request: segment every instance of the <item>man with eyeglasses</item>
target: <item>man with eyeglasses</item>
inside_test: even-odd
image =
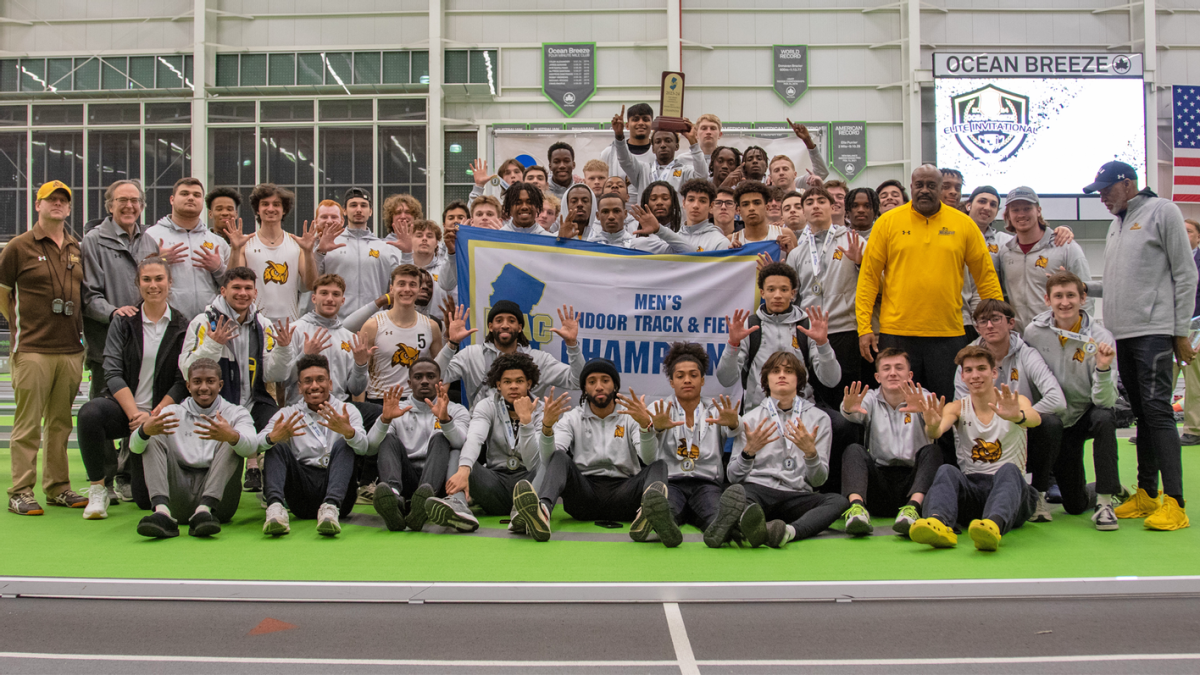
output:
[[[105,205],[109,214],[101,223],[84,235],[80,246],[83,259],[83,325],[86,347],[85,364],[91,375],[90,398],[102,396],[106,380],[103,370],[103,355],[110,323],[115,316],[129,317],[137,314],[141,298],[136,281],[138,260],[135,250],[144,234],[141,219],[145,202],[143,190],[139,182],[132,180],[119,180],[110,185],[105,193]],[[124,442],[119,458],[110,444],[109,461],[105,471],[110,503],[133,500],[128,463],[129,454]]]
[[[737,211],[733,188],[719,187],[716,191],[716,197],[712,203],[712,219],[714,224],[727,237],[731,237],[737,229],[736,215]]]

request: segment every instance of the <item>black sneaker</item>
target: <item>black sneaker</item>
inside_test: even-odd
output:
[[[767,536],[766,544],[770,547],[775,548],[780,548],[787,543],[787,524],[781,520],[772,520],[766,524]]]
[[[426,503],[428,499],[434,496],[434,489],[428,484],[421,484],[414,492],[409,504],[409,511],[405,519],[405,523],[409,529],[416,531],[420,531],[426,523],[428,516],[426,509]]]
[[[548,541],[551,536],[550,515],[542,505],[536,492],[528,480],[520,480],[514,485],[513,498],[514,506],[522,518],[526,528],[526,532],[537,541],[542,542]]]
[[[768,531],[764,511],[758,503],[750,503],[741,515],[739,525],[742,533],[751,547],[757,548],[768,542]]]
[[[179,536],[179,528],[177,522],[169,516],[162,513],[156,512],[141,519],[137,527],[137,533],[142,536],[150,538],[171,538]]]
[[[643,494],[641,502],[641,513],[649,521],[653,531],[657,533],[662,543],[669,548],[675,547],[682,543],[683,537],[677,524],[669,502],[666,495],[667,486],[661,482],[655,482],[647,488]]]
[[[49,504],[70,508],[85,508],[89,502],[88,498],[80,495],[69,489],[67,489],[56,496],[49,499]]]
[[[247,468],[244,474],[244,479],[243,492],[261,492],[263,488],[262,475],[261,469],[257,468]]]
[[[380,486],[375,490],[372,500],[375,510],[383,519],[388,530],[393,532],[405,530],[405,518],[400,509],[400,500],[389,485],[385,484]]]
[[[713,521],[704,532],[704,541],[707,546],[713,548],[719,548],[729,541],[733,529],[737,524],[746,506],[746,499],[744,488],[740,485],[732,485],[723,492],[719,501],[719,510]]]
[[[208,537],[218,534],[221,530],[219,522],[215,516],[209,511],[198,511],[189,519],[189,535],[195,537]]]

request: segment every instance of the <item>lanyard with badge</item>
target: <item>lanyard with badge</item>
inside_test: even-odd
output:
[[[676,446],[676,454],[682,461],[681,469],[685,472],[692,472],[697,467],[695,463],[699,458],[703,441],[708,425],[705,420],[705,408],[702,402],[696,408],[693,424],[690,435],[683,424],[675,428]],[[686,421],[686,413],[676,397],[674,401]]]
[[[47,249],[45,237],[41,241],[43,251],[46,255],[42,256],[52,280],[51,289],[55,296],[52,302],[51,309],[53,314],[62,314],[66,316],[73,316],[75,304],[72,299],[64,301],[62,296],[68,294],[72,271],[75,264],[72,254],[68,251],[68,263],[66,267],[67,272],[65,281],[59,278],[53,264],[49,261],[53,254]],[[55,290],[54,286],[56,282],[60,290]],[[69,247],[68,243],[64,242],[64,247]],[[73,290],[70,295],[73,299]]]
[[[779,409],[774,399],[769,397],[765,399],[762,405],[770,416],[777,427],[780,437],[784,445],[785,457],[783,465],[785,470],[790,471],[794,471],[797,466],[795,455],[792,449],[800,450],[790,440],[787,435],[785,425],[781,418]],[[794,399],[792,412],[797,415],[798,413],[794,406],[800,406],[802,400],[798,397]]]
[[[1097,344],[1095,339],[1077,332],[1061,329],[1051,324],[1049,329],[1063,339],[1064,346],[1066,340],[1074,340],[1084,343],[1084,351],[1088,354],[1094,354],[1097,350]]]
[[[667,181],[671,176],[676,167],[676,162],[672,161],[670,164],[663,166],[656,165],[652,170],[651,174],[652,182],[659,181]]]
[[[812,288],[812,292],[819,296],[823,294],[824,289],[821,280],[821,260],[825,257],[828,252],[829,248],[836,239],[831,228],[826,231],[826,238],[819,252],[816,245],[815,238],[810,226],[806,225],[805,229],[802,231],[802,235],[806,237],[809,247],[809,251],[813,268],[813,274],[814,282]]]
[[[506,464],[507,470],[514,471],[521,467],[521,459],[517,447],[517,436],[519,432],[520,424],[519,418],[513,419],[508,413],[508,403],[501,399],[504,406],[503,410],[506,418],[502,424],[510,449],[507,455]]]

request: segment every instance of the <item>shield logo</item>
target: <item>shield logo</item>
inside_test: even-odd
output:
[[[958,143],[972,158],[989,165],[1005,161],[1013,157],[1036,130],[1029,122],[1029,97],[1004,90],[990,84],[981,88],[953,97],[952,102],[953,121],[950,131],[954,134]]]

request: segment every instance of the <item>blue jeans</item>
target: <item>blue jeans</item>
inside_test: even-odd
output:
[[[1160,472],[1164,493],[1178,498],[1182,497],[1181,447],[1172,405],[1174,385],[1173,354],[1173,336],[1153,335],[1117,340],[1116,345],[1119,374],[1136,419],[1137,431],[1138,486],[1152,493],[1157,491]]]

